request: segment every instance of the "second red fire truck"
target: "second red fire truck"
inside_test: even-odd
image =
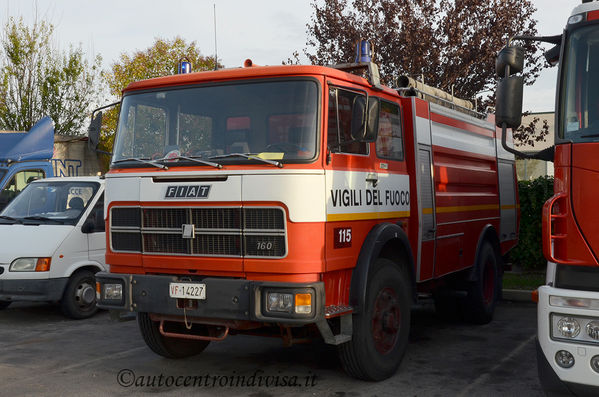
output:
[[[492,116],[461,107],[452,98],[427,95],[425,89],[406,86],[393,89],[380,84],[376,66],[368,59],[357,59],[356,63],[332,67],[310,66],[255,66],[248,60],[243,68],[176,75],[132,83],[124,90],[111,168],[106,177],[107,262],[111,272],[96,274],[99,307],[134,314],[147,345],[155,352],[171,359],[200,353],[212,341],[224,340],[229,334],[246,333],[281,336],[287,344],[308,337],[322,337],[326,343],[337,345],[343,366],[352,377],[379,381],[396,373],[408,343],[411,305],[420,294],[434,295],[438,309],[457,309],[473,323],[490,322],[501,289],[502,256],[517,243],[519,214],[513,155],[504,150]],[[354,69],[366,71],[366,78],[349,72]]]

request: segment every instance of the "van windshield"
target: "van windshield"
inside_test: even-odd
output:
[[[168,160],[168,166],[186,165],[203,166],[198,162],[190,162],[189,158],[208,160],[219,163],[248,161],[248,157],[227,155],[234,154],[250,154],[256,157],[285,162],[305,162],[315,159],[317,147],[318,85],[314,80],[295,79],[252,82],[238,82],[220,85],[200,86],[129,94],[123,98],[113,157],[113,167],[126,165],[129,159],[137,166],[150,166],[138,160]]]
[[[78,181],[74,182],[52,181],[53,182],[42,181],[30,183],[0,214],[0,223],[48,224],[64,224],[75,225],[99,189],[99,183]]]

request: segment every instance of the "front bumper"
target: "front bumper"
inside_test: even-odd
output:
[[[554,288],[549,286],[543,286],[538,289],[539,293],[539,298],[537,310],[538,335],[537,348],[537,362],[540,380],[544,390],[548,393],[563,394],[569,392],[575,395],[599,395],[599,374],[592,369],[590,363],[591,358],[599,354],[599,343],[575,343],[565,340],[552,339],[551,334],[551,314],[555,313],[567,316],[578,316],[588,318],[599,317],[599,311],[595,309],[551,306],[549,302],[549,296],[558,296],[568,298],[580,298],[599,299],[599,293],[588,291],[570,290]],[[555,354],[561,350],[566,350],[574,356],[575,362],[571,368],[562,368],[555,362]]]
[[[189,318],[213,319],[268,322],[295,325],[300,325],[314,323],[324,318],[325,295],[323,282],[305,283],[289,283],[252,281],[241,279],[219,278],[209,277],[191,280],[187,277],[159,275],[116,274],[101,272],[95,275],[99,288],[97,303],[99,308],[127,312],[143,312],[162,315],[185,316]],[[310,293],[312,297],[312,310],[310,314],[269,313],[265,309],[265,290],[280,292]],[[198,300],[172,298],[168,295],[170,282],[185,282],[202,283],[206,285],[206,299]],[[118,301],[103,299],[104,284],[117,284],[122,284],[122,300]]]
[[[68,282],[68,278],[54,278],[52,279],[0,279],[0,300],[5,301],[57,301],[61,299],[65,288]]]

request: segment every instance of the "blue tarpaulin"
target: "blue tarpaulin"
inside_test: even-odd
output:
[[[46,116],[35,124],[27,133],[18,132],[4,133],[0,133],[0,162],[9,162],[37,160],[47,160],[51,159],[53,155],[54,133],[54,124],[50,117]]]

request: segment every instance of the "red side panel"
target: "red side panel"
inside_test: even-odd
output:
[[[598,265],[597,260],[597,254],[599,254],[599,212],[597,208],[597,199],[599,195],[599,157],[597,153],[599,149],[599,143],[579,143],[571,146],[572,150],[571,163],[571,187],[570,196],[573,220],[577,226],[577,230],[568,230],[568,236],[573,235],[568,255],[572,255],[584,261],[588,264]],[[576,226],[572,224],[570,229]]]

